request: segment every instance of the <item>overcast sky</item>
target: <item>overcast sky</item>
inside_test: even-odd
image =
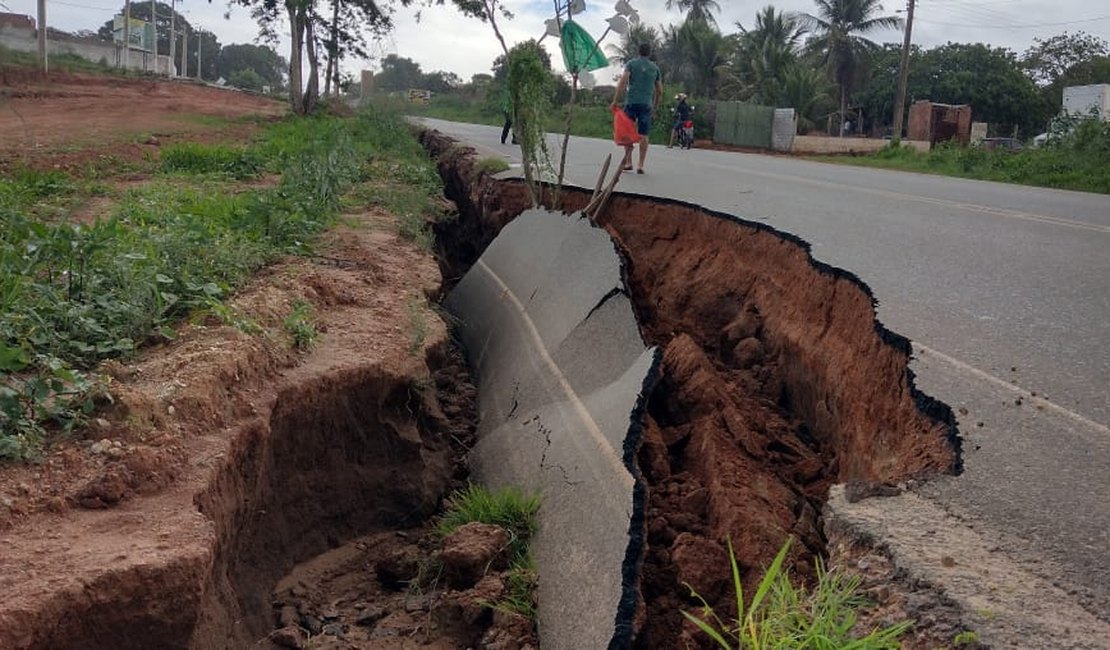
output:
[[[1110,41],[1110,3],[1105,0],[919,0],[915,14],[913,43],[927,48],[949,42],[981,42],[1010,49],[1020,54],[1038,37],[1045,38],[1064,32],[1083,31]],[[396,30],[371,48],[378,57],[391,53],[417,61],[425,72],[441,70],[455,73],[467,81],[474,73],[489,72],[490,64],[501,51],[489,25],[464,17],[451,6],[423,7],[418,22],[415,8],[397,8],[394,15]],[[216,33],[222,44],[256,42],[257,28],[244,8],[231,6],[229,19],[223,16],[230,9],[225,1],[184,0],[177,5],[192,24]],[[68,31],[97,28],[123,5],[117,0],[47,0],[49,25]],[[516,18],[499,23],[509,44],[542,35],[544,20],[554,14],[551,0],[506,0]],[[783,11],[814,11],[813,0],[717,0],[723,9],[717,17],[723,32],[734,32],[736,21],[750,27],[758,10],[769,3]],[[629,0],[650,26],[681,22],[680,12],[664,10],[665,0]],[[601,2],[586,0],[587,11],[576,18],[596,39],[604,31],[606,18],[612,15],[613,0]],[[35,16],[36,0],[0,0],[0,9]],[[870,35],[876,42],[901,42],[901,31],[886,30]],[[344,69],[377,68],[377,61],[345,63]],[[884,2],[886,14],[905,7],[903,2]],[[288,57],[287,34],[279,46],[279,53]],[[600,82],[613,75],[612,69],[597,72]],[[603,41],[603,47],[618,40],[612,34]],[[547,39],[548,52],[556,53],[555,44]],[[556,65],[561,67],[560,57],[552,57]]]

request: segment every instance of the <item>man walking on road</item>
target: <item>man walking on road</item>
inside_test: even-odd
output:
[[[622,92],[626,91],[623,111],[637,124],[637,131],[641,136],[637,173],[642,174],[648,150],[653,111],[658,109],[663,90],[660,71],[657,65],[649,59],[651,53],[649,44],[640,44],[639,49],[639,57],[628,62],[615,90],[611,108],[616,108]],[[622,170],[632,170],[632,145],[625,145],[625,154],[622,164]]]

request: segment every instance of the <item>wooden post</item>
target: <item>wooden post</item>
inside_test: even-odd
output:
[[[912,26],[915,0],[908,0],[907,15],[903,46],[901,55],[897,93],[895,101],[895,113],[893,117],[894,122],[892,136],[892,142],[898,143],[902,137],[903,117],[908,78],[908,64],[911,42]]]

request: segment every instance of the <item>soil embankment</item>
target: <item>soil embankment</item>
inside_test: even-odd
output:
[[[231,304],[239,326],[212,319],[182,329],[175,341],[146,350],[135,364],[111,364],[113,405],[98,414],[94,440],[66,442],[39,465],[6,472],[0,481],[0,546],[0,648],[198,648],[253,647],[275,629],[289,594],[275,600],[274,589],[300,563],[327,552],[361,547],[356,564],[365,583],[373,582],[379,557],[364,540],[385,537],[398,552],[415,547],[446,491],[460,483],[462,454],[475,430],[474,392],[464,363],[449,343],[446,326],[424,300],[439,293],[439,272],[426,254],[393,233],[392,221],[379,215],[359,215],[321,246],[327,257],[293,259],[268,269]],[[301,610],[291,625],[321,643],[372,629],[396,610],[417,618],[396,585],[340,607],[351,620],[329,615],[335,602],[320,603],[302,584],[295,595]],[[301,300],[312,305],[320,338],[312,351],[296,353],[283,337],[282,320]],[[464,623],[447,617],[440,630],[464,648],[491,623],[489,616]],[[394,618],[392,633],[435,635],[422,620],[405,627]],[[358,604],[378,612],[376,618],[353,612]],[[334,623],[328,632],[312,621]]]
[[[831,483],[844,482],[872,491],[893,490],[906,479],[959,470],[958,442],[950,410],[914,389],[907,341],[877,323],[871,291],[854,276],[811,259],[806,243],[763,226],[681,203],[616,194],[597,221],[613,236],[624,258],[627,281],[645,340],[664,349],[661,375],[651,397],[639,464],[648,485],[647,540],[641,578],[642,606],[635,645],[646,648],[678,647],[695,642],[679,611],[697,607],[685,584],[697,590],[724,617],[729,611],[727,539],[733,542],[748,591],[789,535],[800,539],[791,560],[796,575],[812,576],[812,557],[824,554],[825,541],[820,514]],[[425,146],[438,155],[450,198],[460,206],[460,219],[437,227],[441,264],[447,279],[460,277],[504,224],[527,206],[527,193],[520,181],[470,183],[472,158],[435,132],[424,132]],[[565,191],[566,210],[583,208],[589,197],[585,191]]]

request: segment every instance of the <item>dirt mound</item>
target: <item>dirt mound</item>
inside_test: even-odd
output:
[[[813,556],[826,550],[820,515],[830,484],[845,481],[865,486],[891,486],[910,478],[958,470],[958,443],[950,410],[916,391],[909,368],[909,343],[877,324],[871,292],[855,277],[812,260],[806,243],[765,227],[682,203],[615,195],[598,222],[611,233],[624,257],[627,282],[645,340],[664,349],[661,377],[650,397],[639,464],[648,485],[647,538],[641,574],[642,605],[635,645],[646,648],[698,645],[679,611],[698,607],[685,584],[695,587],[724,619],[730,613],[726,541],[732,539],[748,593],[789,535],[799,539],[790,558],[796,575],[811,576]],[[440,169],[462,216],[440,229],[441,261],[445,277],[460,277],[504,224],[527,206],[527,195],[520,181],[467,183],[473,161],[433,131],[422,135],[429,150],[443,153]],[[586,192],[568,191],[565,209],[581,209],[589,198]]]

